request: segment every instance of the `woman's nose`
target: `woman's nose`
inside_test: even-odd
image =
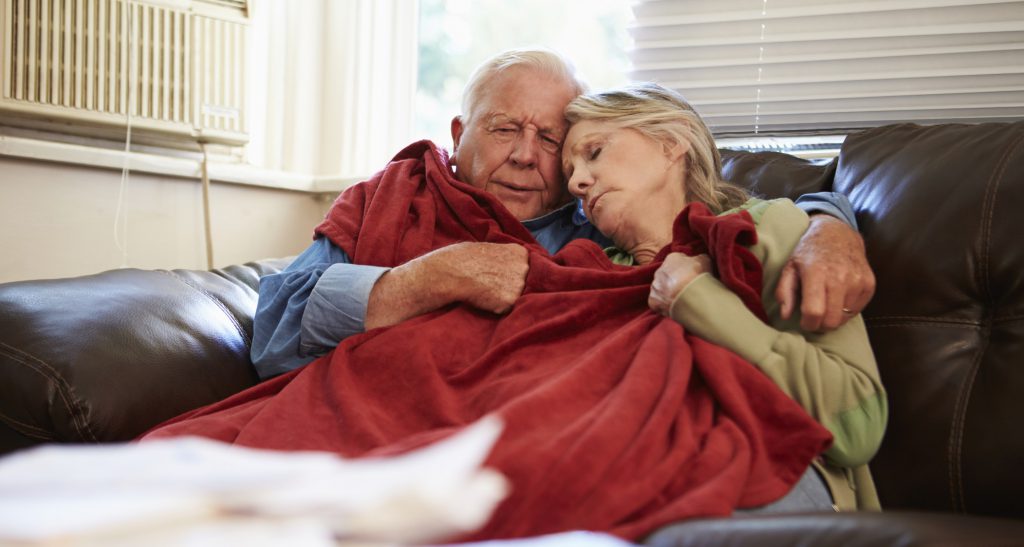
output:
[[[592,182],[588,172],[584,169],[575,169],[567,182],[570,193],[577,197],[584,197],[588,188]]]

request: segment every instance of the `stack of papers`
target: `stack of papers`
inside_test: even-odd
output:
[[[184,438],[111,445],[50,445],[0,458],[0,545],[278,545],[421,544],[472,531],[483,525],[508,491],[507,481],[499,473],[481,467],[502,429],[499,419],[489,416],[452,437],[422,449],[392,458],[347,460],[330,453],[256,450],[197,438]]]

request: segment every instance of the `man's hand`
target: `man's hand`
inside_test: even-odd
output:
[[[524,246],[514,244],[472,243],[460,243],[447,248],[458,255],[448,263],[448,289],[452,297],[452,301],[461,301],[483,310],[502,315],[510,311],[515,301],[521,296],[529,269],[528,252]]]
[[[441,248],[392,269],[379,278],[370,294],[365,321],[366,330],[391,325],[455,302],[464,302],[486,311],[500,314],[508,312],[517,298],[522,294],[528,270],[528,253],[525,247],[515,244],[472,243],[467,242]]]
[[[811,216],[810,227],[798,244],[782,272],[776,290],[776,297],[781,307],[780,311],[783,319],[791,317],[800,290],[801,327],[807,331],[832,330],[843,324],[866,306],[875,292],[875,277],[867,262],[863,240],[849,225],[828,215],[821,214]]]
[[[648,301],[649,308],[662,315],[669,315],[672,303],[682,290],[695,278],[702,273],[711,272],[711,262],[709,257],[704,254],[693,257],[676,252],[668,255],[655,273]]]

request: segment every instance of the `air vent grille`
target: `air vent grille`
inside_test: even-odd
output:
[[[193,13],[185,3],[174,7],[124,0],[2,0],[3,64],[0,109],[27,119],[124,127],[130,110],[133,129],[228,144],[241,144],[247,140],[244,116],[245,20],[226,20]]]

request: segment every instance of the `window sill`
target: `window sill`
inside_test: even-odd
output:
[[[94,146],[11,135],[0,135],[0,156],[109,169],[119,171],[125,167],[126,157],[129,170],[135,172],[193,179],[200,179],[202,175],[202,159],[195,157],[177,156],[137,151],[128,152]],[[265,169],[234,161],[227,161],[211,158],[208,165],[210,181],[216,182],[293,191],[315,194],[337,193],[367,177],[317,176]]]
[[[843,133],[835,135],[805,136],[750,137],[746,138],[718,138],[714,141],[719,148],[723,148],[753,152],[763,152],[767,151],[784,153],[809,160],[830,160],[838,155],[842,144],[846,137]]]

